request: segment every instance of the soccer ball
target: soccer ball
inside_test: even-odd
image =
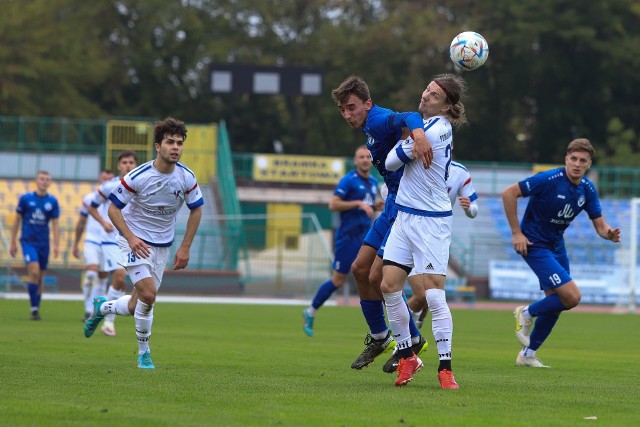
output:
[[[489,47],[483,36],[475,32],[468,31],[458,34],[452,41],[450,47],[450,57],[454,64],[463,70],[469,71],[474,70],[482,66],[487,60],[489,53]]]

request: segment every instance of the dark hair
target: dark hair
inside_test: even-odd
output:
[[[592,159],[596,153],[595,149],[587,138],[577,138],[570,142],[567,148],[567,154],[574,152],[587,152]]]
[[[179,135],[186,139],[187,134],[187,130],[184,122],[178,120],[171,117],[168,117],[161,121],[157,121],[154,128],[154,144],[160,144],[166,135]]]
[[[113,174],[113,171],[110,169],[109,169],[106,168],[101,170],[101,174],[105,173],[108,174]]]
[[[434,76],[433,80],[444,92],[451,107],[446,114],[450,122],[457,127],[458,127],[467,122],[463,103],[461,101],[466,94],[467,87],[465,82],[462,77],[452,74],[442,74]]]
[[[332,90],[331,95],[333,100],[339,105],[345,103],[351,95],[354,95],[364,102],[370,99],[370,94],[369,89],[365,81],[357,75],[351,75],[346,79],[336,88]]]
[[[126,150],[120,152],[117,159],[118,162],[125,158],[133,157],[136,162],[138,161],[137,156],[135,152],[131,150]]]

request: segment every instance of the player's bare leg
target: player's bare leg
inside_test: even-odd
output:
[[[352,271],[356,282],[362,310],[370,330],[364,341],[365,349],[351,365],[352,369],[361,369],[373,362],[375,358],[387,350],[392,349],[395,343],[390,332],[387,327],[384,315],[384,308],[381,293],[379,287],[379,283],[375,286],[371,286],[369,279],[372,268],[377,258],[377,249],[365,244],[361,248],[356,259],[352,265]]]

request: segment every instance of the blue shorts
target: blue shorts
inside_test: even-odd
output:
[[[21,242],[23,257],[25,264],[28,264],[32,262],[38,262],[41,270],[46,270],[48,265],[48,261],[50,249],[49,246],[33,245],[26,243]]]
[[[397,208],[394,201],[387,198],[384,209],[375,221],[372,227],[364,238],[364,243],[378,250],[378,254],[381,256],[392,225],[395,220],[397,213]]]
[[[522,257],[538,278],[541,290],[553,290],[573,280],[570,275],[569,261],[566,250],[556,252],[548,249],[529,247],[527,255]]]
[[[347,274],[351,271],[351,266],[356,258],[360,248],[362,245],[362,240],[343,239],[345,240],[337,240],[335,244],[335,253],[333,265],[334,270],[342,274]]]

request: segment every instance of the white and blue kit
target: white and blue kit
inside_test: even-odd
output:
[[[343,274],[348,274],[366,235],[372,224],[372,220],[363,209],[348,209],[340,212],[340,224],[334,235],[335,257],[333,265],[333,269]],[[351,171],[342,178],[334,191],[334,195],[345,201],[362,201],[373,208],[377,192],[377,180],[371,176],[367,178],[363,177],[356,171]]]
[[[60,213],[59,205],[57,200],[54,196],[47,194],[43,196],[39,196],[36,192],[29,192],[20,197],[15,211],[22,216],[21,228],[21,235],[20,240],[25,264],[32,262],[38,262],[41,270],[47,270],[50,249],[49,238],[50,233],[49,225],[49,221],[59,217]]]
[[[362,131],[367,137],[366,145],[370,152],[373,166],[378,170],[388,188],[388,197],[386,198],[384,210],[376,220],[365,238],[364,243],[378,250],[380,256],[384,248],[384,243],[396,216],[395,199],[402,174],[402,168],[391,171],[384,166],[388,154],[394,148],[401,136],[403,127],[414,129],[422,126],[422,116],[416,112],[410,112],[400,113],[374,105],[369,111]]]
[[[590,219],[594,220],[602,216],[602,210],[595,186],[588,178],[583,177],[578,185],[574,184],[568,179],[564,166],[534,175],[519,182],[518,184],[523,196],[529,198],[526,210],[520,224],[522,232],[532,244],[528,247],[527,255],[523,257],[540,281],[540,286],[542,290],[552,289],[571,281],[569,262],[563,236],[566,229],[580,212],[586,211]]]
[[[176,218],[179,209],[186,203],[189,209],[195,209],[205,204],[194,173],[181,163],[176,163],[174,170],[166,175],[160,172],[153,166],[154,160],[139,166],[123,177],[109,196],[112,203],[121,210],[126,224],[134,235],[141,239],[151,247],[151,256],[145,259],[139,257],[131,251],[126,240],[120,234],[117,239],[122,255],[122,263],[125,268],[140,265],[148,265],[157,287],[160,286],[168,255],[168,248],[173,244]],[[130,277],[134,285],[140,278]]]
[[[80,213],[81,216],[86,218],[84,246],[83,250],[85,265],[96,265],[101,267],[103,263],[103,257],[101,249],[101,243],[103,239],[104,229],[100,223],[88,213],[88,208],[98,193],[94,191],[83,197],[82,206]]]
[[[474,203],[478,198],[477,194],[473,185],[471,177],[466,167],[458,162],[451,161],[447,181],[447,189],[450,199],[453,208],[458,197],[465,197],[469,198],[471,205],[469,209],[464,211],[469,218],[474,218],[477,214],[477,204]]]
[[[118,232],[114,227],[113,231],[107,232],[101,225],[102,233],[102,237],[100,243],[103,257],[101,267],[102,271],[110,272],[121,269],[121,256],[117,241]],[[108,223],[112,224],[108,214],[108,210],[110,203],[109,196],[114,189],[120,184],[120,177],[115,177],[107,181],[102,182],[92,200],[91,204]]]
[[[384,259],[405,267],[407,273],[413,268],[415,274],[437,274],[446,275],[449,255],[449,247],[451,239],[452,207],[447,188],[448,173],[451,162],[452,140],[452,128],[448,120],[442,116],[434,116],[424,122],[425,133],[433,148],[433,160],[429,168],[424,168],[421,162],[413,161],[413,140],[409,138],[399,143],[386,159],[386,168],[392,170],[404,165],[404,169],[395,203],[398,213],[385,246]]]

